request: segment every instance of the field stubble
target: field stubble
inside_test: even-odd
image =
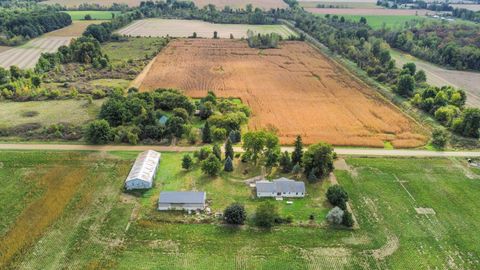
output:
[[[283,144],[291,144],[297,135],[302,135],[306,143],[314,143],[324,141],[337,145],[383,147],[385,141],[389,141],[396,147],[415,147],[423,145],[426,139],[420,127],[390,103],[365,85],[353,78],[344,70],[304,42],[283,42],[279,49],[263,50],[249,48],[245,42],[232,40],[174,40],[158,55],[144,79],[138,84],[143,92],[159,88],[176,88],[184,91],[192,97],[203,97],[209,89],[222,97],[237,97],[252,108],[253,115],[249,122],[249,130],[268,129],[276,130]]]

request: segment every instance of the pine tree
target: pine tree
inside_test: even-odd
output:
[[[234,170],[233,165],[232,159],[229,157],[227,157],[225,161],[224,167],[224,171],[228,172],[232,172]]]
[[[214,155],[220,160],[222,160],[221,155],[222,155],[220,147],[219,148],[218,144],[215,144],[212,149]]]
[[[204,126],[202,130],[202,139],[203,143],[210,143],[212,142],[212,138],[211,133],[209,122],[207,121]]]
[[[295,148],[291,158],[292,164],[297,164],[301,165],[303,156],[303,145],[301,136],[297,136],[295,143]]]
[[[225,145],[225,156],[226,158],[230,157],[230,159],[234,160],[234,152],[232,144],[232,141],[228,138]]]
[[[188,170],[192,167],[193,163],[193,161],[191,157],[189,156],[191,155],[186,154],[183,156],[182,163],[182,168],[186,170]]]

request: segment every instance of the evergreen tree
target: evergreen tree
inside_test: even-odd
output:
[[[233,165],[232,159],[229,157],[227,157],[225,161],[224,167],[224,171],[228,172],[232,172],[234,170]]]
[[[212,141],[212,137],[209,122],[207,121],[204,126],[202,130],[202,142],[205,143],[211,143]]]
[[[218,175],[221,169],[221,162],[217,158],[215,155],[211,154],[207,159],[203,160],[201,164],[201,168],[202,172],[210,176],[214,176]]]
[[[217,158],[218,160],[222,160],[221,156],[222,156],[221,150],[218,144],[215,144],[212,149],[213,153]]]
[[[279,162],[281,167],[282,167],[282,172],[285,173],[289,173],[292,171],[293,165],[291,160],[290,157],[289,153],[286,150],[282,155]]]
[[[188,170],[192,167],[193,163],[193,161],[190,155],[189,154],[185,154],[183,157],[182,162],[182,168],[186,170]]]
[[[292,164],[297,164],[301,165],[303,156],[303,144],[301,136],[297,136],[295,143],[295,148],[293,153],[292,154],[291,160]]]
[[[234,160],[234,152],[231,139],[229,138],[228,138],[225,145],[225,156],[226,158],[230,157],[230,159]]]

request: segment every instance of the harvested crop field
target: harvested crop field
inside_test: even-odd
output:
[[[159,19],[146,19],[137,21],[118,31],[119,34],[129,36],[160,37],[164,36],[179,37],[189,37],[195,32],[197,33],[197,37],[212,38],[214,31],[217,31],[219,38],[229,38],[231,33],[236,38],[245,38],[248,30],[251,30],[257,33],[270,33],[274,32],[286,37],[297,34],[284,25],[257,25],[235,24],[216,24],[195,20],[181,20]]]
[[[364,8],[307,8],[306,10],[313,13],[318,14],[348,15],[381,15],[385,16],[406,15],[417,15],[422,16],[428,13],[432,14],[436,12],[426,10],[406,9],[394,9]]]
[[[306,143],[314,143],[324,141],[337,145],[384,147],[384,141],[389,141],[396,147],[415,147],[425,144],[426,137],[421,134],[419,126],[375,92],[349,75],[341,68],[304,42],[283,42],[280,49],[262,50],[249,48],[245,41],[233,40],[187,39],[172,41],[155,59],[149,70],[144,72],[145,78],[139,82],[140,90],[146,91],[161,87],[182,89],[192,97],[203,97],[208,90],[213,90],[218,95],[224,97],[238,97],[252,109],[253,115],[249,123],[249,128],[255,130],[268,128],[277,130],[283,144],[292,143],[296,135],[302,135]]]
[[[417,58],[409,54],[395,50],[391,50],[392,59],[395,59],[397,66],[401,67],[406,63],[411,62],[415,63],[418,69],[424,70],[427,75],[427,82],[433,85],[440,87],[445,85],[449,85],[455,87],[465,90],[467,97],[467,105],[470,106],[480,108],[480,72],[463,71],[447,69],[442,67]]]
[[[233,8],[245,8],[246,4],[251,4],[255,7],[264,9],[277,8],[287,8],[288,6],[281,0],[255,0],[251,1],[239,0],[233,0],[235,1],[229,0],[193,0],[197,7],[201,7],[205,6],[209,4],[213,4],[217,7],[222,8],[226,6],[229,6]]]
[[[10,67],[11,65],[15,65],[23,69],[26,68],[33,68],[40,57],[41,53],[54,52],[61,46],[69,44],[72,38],[79,36],[83,33],[87,26],[93,23],[101,23],[98,21],[83,21],[81,22],[75,22],[70,26],[48,33],[30,41],[24,45],[12,48],[2,52],[0,49],[0,66],[6,68]]]

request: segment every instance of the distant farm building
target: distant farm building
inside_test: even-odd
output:
[[[201,210],[205,209],[206,205],[206,192],[196,192],[190,191],[186,192],[164,191],[160,193],[158,204],[158,210],[183,210],[192,211]]]
[[[153,183],[160,160],[161,154],[157,152],[152,150],[148,150],[143,152],[139,154],[130,172],[125,181],[125,190],[144,189],[148,189],[152,187]]]
[[[256,182],[256,189],[257,197],[305,197],[305,186],[304,182],[291,180],[286,178],[280,178],[272,181],[262,180]]]

